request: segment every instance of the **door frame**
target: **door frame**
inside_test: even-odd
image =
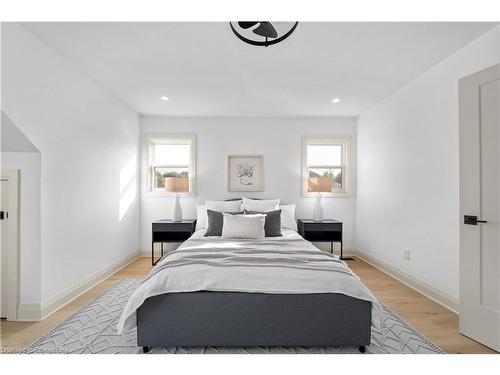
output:
[[[18,320],[19,290],[19,202],[19,185],[20,175],[19,170],[15,170],[1,169],[0,180],[9,182],[8,186],[9,200],[9,208],[7,250],[7,260],[8,264],[7,273],[7,320],[12,321]]]

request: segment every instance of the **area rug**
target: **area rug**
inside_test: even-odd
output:
[[[118,334],[116,328],[121,313],[130,296],[142,280],[135,279],[123,279],[102,294],[97,297],[42,337],[27,347],[21,352],[26,354],[41,353],[53,354],[57,353],[76,354],[108,353],[137,354],[142,353],[142,349],[136,346],[136,331],[134,330],[126,334]],[[383,305],[383,325],[380,331],[372,328],[371,344],[366,347],[366,353],[377,354],[439,354],[444,352],[436,346],[388,308]],[[317,353],[336,354],[361,354],[357,347],[337,346],[318,346],[316,347],[245,347],[241,348],[229,347],[180,347],[152,348],[148,354],[162,353],[173,354],[187,354],[220,353],[225,354],[254,353],[263,354],[267,353],[284,354],[300,353],[313,354]]]

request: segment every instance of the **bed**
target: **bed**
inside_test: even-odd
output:
[[[344,262],[337,257],[319,250],[293,230],[283,230],[283,235],[262,240],[224,240],[219,237],[204,237],[205,230],[198,230],[176,250],[168,254],[157,264],[128,301],[118,324],[119,333],[137,328],[137,343],[146,353],[153,346],[297,346],[357,346],[362,353],[371,339],[371,326],[381,326],[381,313],[380,306],[376,299]]]

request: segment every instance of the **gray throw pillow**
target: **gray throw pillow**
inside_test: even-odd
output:
[[[266,237],[271,237],[282,236],[281,229],[281,209],[278,210],[266,212],[244,211],[244,214],[262,214],[266,215],[265,220],[265,224],[264,228]]]
[[[208,226],[206,232],[204,236],[206,237],[211,236],[222,236],[223,220],[223,213],[221,212],[216,211],[208,209],[207,208]],[[238,214],[241,214],[241,212],[237,213],[229,213],[234,215]]]

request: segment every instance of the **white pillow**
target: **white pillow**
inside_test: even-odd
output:
[[[265,226],[265,215],[261,214],[249,215],[232,215],[224,212],[223,217],[222,239],[263,239],[265,236],[264,224]]]
[[[266,200],[258,200],[246,198],[242,198],[243,200],[243,205],[244,210],[258,212],[264,212],[273,211],[278,209],[280,203],[280,199]]]
[[[241,204],[241,200],[236,200],[238,201],[206,201],[205,203],[206,209],[209,209],[215,211],[222,212],[237,213],[242,212]]]
[[[196,232],[197,230],[206,229],[208,226],[208,219],[207,210],[205,206],[206,205],[196,205],[197,217],[196,228]]]
[[[295,231],[297,231],[298,230],[296,221],[295,216],[296,205],[294,204],[290,204],[288,205],[281,205],[280,204],[279,209],[281,209],[281,226],[282,228],[291,229]]]
[[[237,213],[242,211],[241,204],[241,200],[235,201],[206,201],[204,205],[196,205],[197,215],[196,230],[206,229],[208,226],[208,220],[207,209],[220,212],[226,212]]]

